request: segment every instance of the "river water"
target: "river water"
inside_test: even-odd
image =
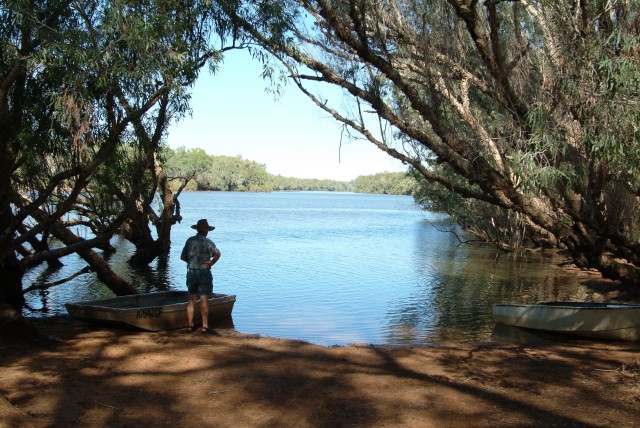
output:
[[[133,282],[141,292],[175,289],[185,290],[186,265],[179,257],[184,241],[195,232],[189,227],[202,217],[217,227],[210,235],[223,254],[214,268],[214,291],[235,294],[237,298],[231,326],[239,332],[282,338],[299,339],[326,346],[359,343],[388,344],[431,344],[447,342],[478,342],[491,340],[494,324],[491,315],[491,302],[533,302],[539,299],[542,280],[553,266],[540,255],[517,256],[499,252],[489,246],[462,244],[457,235],[446,231],[450,226],[446,217],[420,210],[409,196],[317,192],[234,193],[230,192],[192,192],[181,195],[183,222],[173,227],[171,252],[168,259],[143,269],[131,269],[126,262],[132,249],[125,241],[115,239],[113,243],[119,249],[109,260],[115,270]],[[45,316],[66,314],[63,303],[112,296],[109,290],[89,274],[43,292],[28,293],[26,315]],[[25,278],[25,286],[34,281],[54,281],[69,276],[84,266],[74,255],[63,259],[65,267],[54,272],[41,268],[29,272]]]

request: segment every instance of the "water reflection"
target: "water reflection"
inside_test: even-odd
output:
[[[110,255],[109,262],[116,272],[131,281],[140,293],[183,288],[186,265],[178,259],[183,243],[194,232],[189,226],[201,218],[208,218],[217,228],[210,236],[223,252],[214,272],[215,292],[237,294],[232,326],[240,332],[305,340],[324,345],[356,343],[405,344],[490,340],[494,325],[491,314],[491,303],[517,302],[528,303],[551,297],[569,297],[572,287],[569,282],[547,283],[543,281],[552,266],[541,254],[515,257],[486,246],[462,245],[452,233],[441,232],[447,219],[418,210],[410,197],[306,192],[257,194],[192,192],[182,196],[183,223],[174,227],[170,257],[143,268],[133,268],[126,262],[134,248],[124,240],[115,239],[113,243],[118,251]],[[28,293],[29,316],[65,314],[64,302],[113,296],[90,274],[45,291]],[[52,282],[71,275],[85,265],[80,259],[70,256],[64,259],[65,266],[55,271],[40,268],[28,273],[25,282]]]
[[[486,245],[461,244],[453,234],[444,234],[433,228],[418,228],[414,243],[413,262],[419,282],[412,293],[401,301],[395,302],[389,312],[390,325],[384,340],[389,343],[443,342],[452,341],[478,342],[490,340],[493,327],[491,304],[497,302],[519,302],[523,300],[543,280],[551,266],[542,255],[529,254],[518,256],[500,251]],[[433,246],[434,239],[439,243]]]

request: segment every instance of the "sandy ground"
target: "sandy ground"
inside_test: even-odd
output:
[[[532,340],[525,344],[499,343],[405,347],[368,346],[322,347],[301,342],[243,335],[220,328],[212,335],[174,331],[153,333],[102,328],[64,318],[38,322],[39,331],[56,339],[56,345],[38,346],[22,342],[0,345],[0,427],[302,427],[498,427],[507,426],[544,427],[625,427],[640,426],[640,344],[578,340],[548,342]],[[602,296],[618,293],[607,288]]]

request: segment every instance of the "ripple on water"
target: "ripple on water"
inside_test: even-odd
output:
[[[165,270],[156,262],[147,269],[134,270],[125,262],[132,249],[125,241],[113,241],[120,250],[109,260],[115,270],[138,285],[139,290],[185,289],[186,265],[178,259],[183,243],[194,232],[189,226],[201,218],[208,218],[217,229],[209,235],[222,251],[222,258],[214,269],[215,291],[238,295],[232,323],[239,332],[305,340],[324,345],[357,343],[404,344],[489,340],[493,326],[490,303],[534,299],[540,292],[541,279],[549,267],[540,257],[524,260],[505,257],[490,248],[461,245],[453,234],[440,231],[448,226],[442,216],[422,212],[413,205],[412,198],[403,196],[347,194],[322,192],[299,192],[259,194],[239,193],[191,192],[181,196],[183,222],[173,228],[173,245]],[[111,292],[97,282],[94,276],[87,275],[77,280],[41,293],[27,293],[27,302],[34,310],[26,313],[35,316],[65,313],[64,302],[110,296]],[[57,272],[36,269],[28,273],[25,282],[52,281],[71,275],[84,266],[82,260],[71,256],[64,259],[65,266]]]

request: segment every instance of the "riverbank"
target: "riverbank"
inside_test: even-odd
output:
[[[40,333],[55,339],[53,345],[43,346],[17,342],[0,346],[0,428],[77,426],[92,427],[132,427],[136,426],[209,427],[384,427],[615,426],[639,426],[640,420],[640,343],[601,342],[571,339],[550,341],[542,337],[531,336],[519,344],[498,338],[492,343],[405,347],[373,346],[322,347],[302,342],[245,335],[219,328],[214,335],[173,331],[153,333],[95,327],[69,318],[33,320]],[[547,280],[563,282],[566,278],[579,278],[585,299],[597,301],[616,300],[638,302],[636,294],[593,273],[563,268]]]
[[[0,348],[0,427],[35,427],[74,426],[97,427],[170,426],[236,427],[241,426],[281,427],[401,426],[406,427],[487,426],[637,426],[640,422],[640,344],[581,341],[525,345],[493,343],[489,344],[411,347],[357,346],[327,348],[301,342],[243,335],[221,329],[214,335],[176,331],[152,333],[99,328],[64,318],[38,326],[42,332],[58,339],[56,346],[40,348],[24,344]]]

